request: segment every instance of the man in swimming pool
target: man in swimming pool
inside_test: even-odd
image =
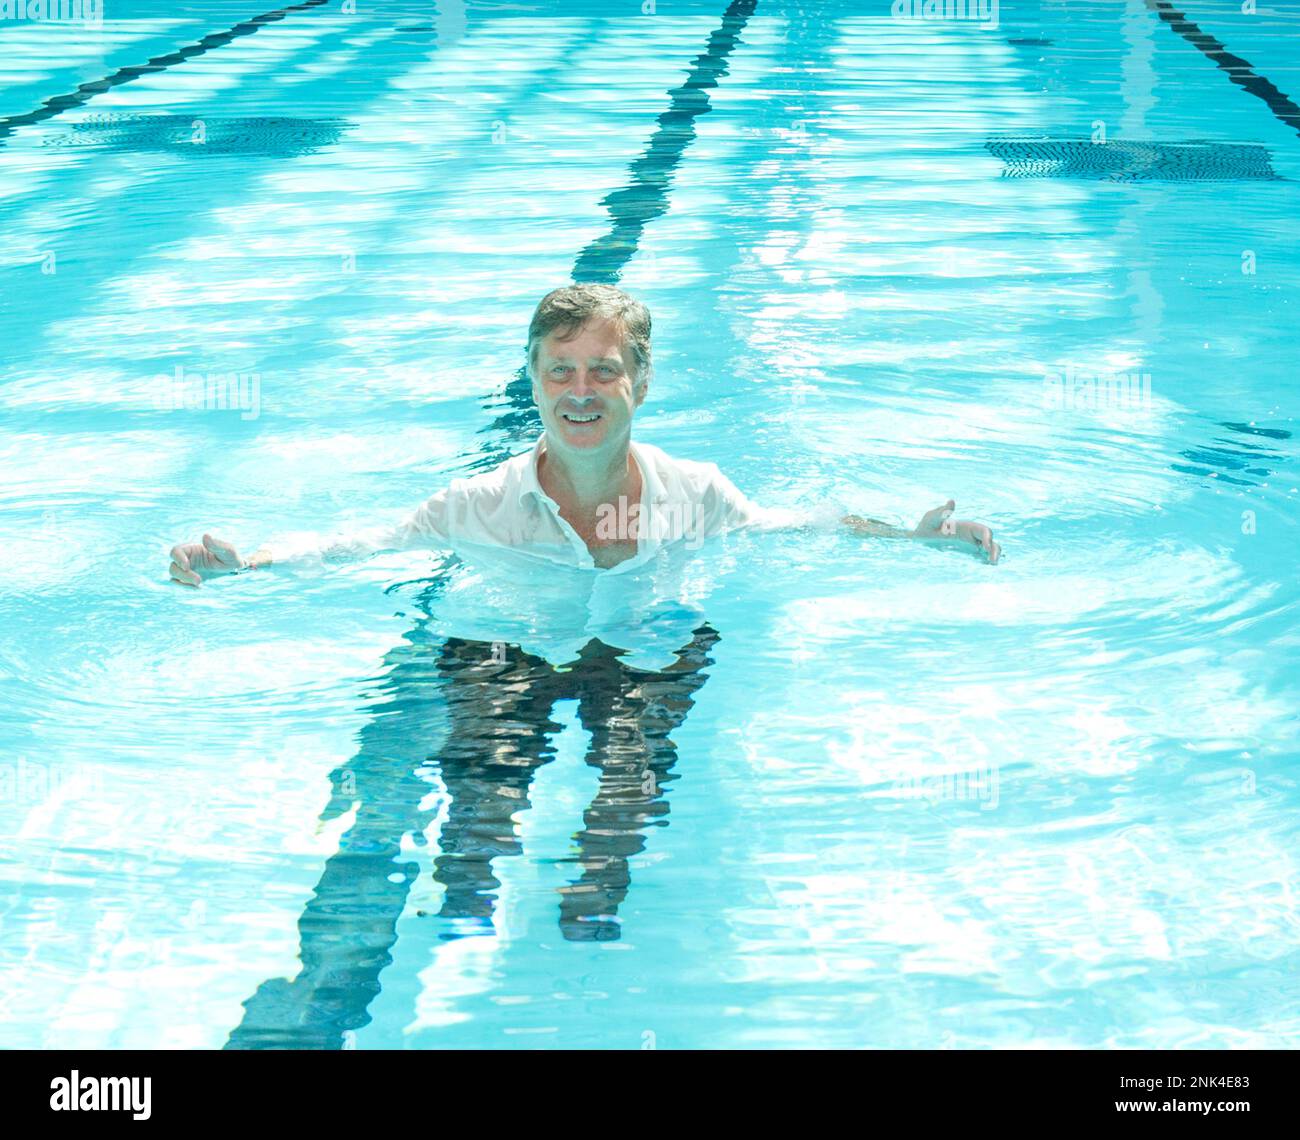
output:
[[[385,659],[377,694],[369,693],[357,753],[334,772],[335,791],[321,819],[353,816],[300,919],[300,969],[294,979],[268,978],[251,996],[227,1047],[342,1047],[348,1032],[365,1025],[404,912],[440,923],[439,940],[492,933],[500,889],[498,862],[523,854],[519,817],[529,808],[535,773],[556,755],[556,703],[576,700],[576,716],[591,738],[584,761],[600,772],[598,787],[573,838],[576,873],[560,891],[559,929],[566,941],[616,940],[635,859],[646,847],[649,829],[668,823],[668,790],[680,776],[675,739],[707,679],[719,633],[702,618],[663,669],[643,669],[623,660],[626,651],[592,637],[562,666],[517,645],[441,636],[418,624]],[[631,438],[632,419],[645,398],[651,374],[649,315],[640,304],[609,286],[573,286],[547,294],[529,326],[527,379],[544,428],[533,449],[435,495],[397,528],[381,528],[334,542],[277,543],[246,561],[228,544],[213,538],[172,550],[173,579],[196,587],[205,578],[309,554],[344,554],[424,546],[512,548],[560,564],[616,575],[644,562],[665,542],[705,538],[733,527],[799,525],[797,512],[761,509],[744,497],[713,464],[676,460]],[[996,561],[999,551],[985,527],[950,521],[952,502],[928,514],[913,532],[850,516],[843,523],[863,532],[958,544]],[[443,812],[432,870],[438,909],[410,905],[419,869],[408,860],[407,837],[425,833],[435,812]],[[430,808],[425,766],[434,757],[447,802]]]
[[[652,372],[649,312],[643,304],[611,285],[581,284],[555,289],[540,301],[530,324],[527,350],[528,374],[544,430],[533,448],[482,474],[452,481],[398,525],[355,534],[342,541],[276,544],[244,559],[231,544],[206,533],[200,542],[179,544],[171,549],[170,579],[196,588],[203,580],[312,554],[363,553],[421,547],[506,546],[573,567],[624,571],[646,562],[663,542],[685,538],[700,540],[740,526],[798,526],[810,520],[793,511],[761,508],[747,499],[714,464],[675,459],[656,447],[632,442],[632,422],[647,393]],[[985,524],[952,519],[953,500],[927,512],[912,531],[849,514],[840,521],[858,533],[957,546],[996,563],[1002,551]]]

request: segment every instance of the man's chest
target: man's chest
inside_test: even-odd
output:
[[[588,549],[597,567],[610,568],[636,555],[638,551],[637,533],[635,523],[630,527],[612,527],[605,524],[604,520],[566,519],[572,529]]]

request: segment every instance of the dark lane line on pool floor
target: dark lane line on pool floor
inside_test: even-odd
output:
[[[1229,51],[1221,41],[1204,31],[1166,0],[1145,0],[1147,7],[1153,11],[1181,37],[1198,49],[1226,73],[1232,82],[1263,101],[1280,121],[1300,134],[1300,106],[1265,77],[1261,76],[1249,61]],[[1219,481],[1248,486],[1259,485],[1252,481],[1224,473],[1224,471],[1242,472],[1266,478],[1274,473],[1271,467],[1247,466],[1258,458],[1238,448],[1225,448],[1208,445],[1184,450],[1182,456],[1193,461],[1196,466],[1175,463],[1170,466],[1180,473],[1215,478]],[[1279,438],[1289,438],[1289,433],[1231,424],[1223,424],[1233,430]],[[1262,458],[1277,460],[1283,457],[1266,452]]]
[[[1300,135],[1300,107],[1268,79],[1258,74],[1250,62],[1230,52],[1222,42],[1202,30],[1166,0],[1145,0],[1146,5],[1160,17],[1176,33],[1203,53],[1228,75],[1231,81],[1266,103],[1276,117]]]
[[[142,65],[128,65],[101,79],[81,84],[73,94],[55,96],[45,101],[39,109],[17,115],[0,118],[0,145],[18,127],[40,123],[86,103],[117,86],[130,82],[144,75],[156,73],[197,57],[244,36],[253,34],[268,24],[280,21],[290,13],[325,5],[329,0],[302,0],[302,2],[269,12],[238,23],[226,31],[209,34],[196,42],[166,54],[152,58]]]
[[[613,223],[609,232],[591,243],[578,255],[573,272],[574,282],[615,283],[629,260],[636,253],[645,225],[669,211],[668,193],[673,173],[696,134],[694,119],[713,110],[707,91],[728,74],[728,59],[755,9],[757,0],[733,0],[723,15],[720,27],[711,34],[706,50],[693,60],[686,81],[670,91],[670,107],[658,116],[656,130],[642,156],[631,164],[629,184],[602,199]]]
[[[355,1044],[354,1032],[370,1022],[369,1006],[377,996],[420,865],[402,860],[403,835],[421,845],[435,811],[419,807],[431,789],[419,771],[439,757],[419,753],[439,730],[438,708],[466,709],[443,746],[444,755],[502,747],[503,730],[526,713],[528,726],[517,747],[536,751],[521,787],[491,790],[472,802],[462,787],[447,810],[453,825],[441,840],[433,878],[444,887],[444,917],[490,924],[496,880],[490,858],[466,865],[461,831],[483,830],[486,814],[498,830],[506,823],[492,805],[507,802],[507,817],[524,806],[533,769],[554,753],[548,739],[561,726],[549,723],[554,667],[511,647],[523,693],[504,708],[478,698],[458,677],[454,657],[469,654],[474,644],[452,639],[437,653],[438,637],[427,629],[449,568],[445,559],[415,599],[416,627],[383,659],[383,706],[370,710],[355,757],[332,772],[333,791],[321,823],[337,818],[360,801],[353,824],[344,832],[298,922],[301,966],[297,979],[269,978],[244,1004],[244,1017],[226,1041],[226,1049],[298,1048],[341,1049]],[[597,732],[610,713],[587,706],[596,693],[638,713],[631,720],[643,732],[645,716],[657,717],[644,756],[616,750],[578,839],[585,872],[562,896],[560,924],[566,940],[606,940],[619,934],[612,920],[630,885],[626,859],[643,849],[647,825],[665,826],[668,805],[659,792],[640,823],[619,820],[629,809],[612,803],[631,788],[619,771],[657,772],[656,786],[671,781],[675,749],[667,733],[682,726],[720,635],[704,620],[667,669],[657,674],[627,667],[616,650],[592,642],[579,653],[585,677],[575,691],[581,698],[583,725],[594,733],[586,762],[598,757]],[[707,90],[727,74],[726,62],[756,6],[756,0],[734,0],[671,99],[645,152],[631,164],[629,182],[603,199],[613,223],[609,232],[583,249],[574,265],[573,280],[613,283],[636,250],[645,224],[667,212],[671,176],[695,135],[693,119],[711,109]],[[540,428],[525,368],[504,391],[507,407],[485,431],[491,434],[469,466],[491,466],[512,454],[521,439]],[[652,688],[675,712],[665,720],[657,705],[633,698],[640,688]],[[495,855],[519,855],[517,841],[501,840]],[[488,661],[496,661],[497,648],[479,644]]]
[[[627,264],[639,249],[639,241],[647,223],[667,213],[673,174],[696,135],[694,119],[713,110],[708,91],[728,74],[728,60],[756,7],[757,0],[732,0],[723,14],[719,27],[710,35],[706,49],[692,61],[685,82],[669,91],[670,106],[656,118],[657,127],[642,155],[630,164],[628,182],[601,200],[613,224],[606,233],[587,245],[576,258],[571,278],[578,283],[616,283]],[[507,408],[481,431],[490,437],[469,464],[469,471],[490,469],[506,459],[535,436],[542,426],[531,398],[531,382],[522,366],[505,388],[504,397],[490,397],[487,408],[504,403]]]

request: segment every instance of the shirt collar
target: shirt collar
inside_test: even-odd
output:
[[[548,498],[541,486],[537,475],[539,458],[544,448],[545,438],[545,431],[539,435],[523,467],[518,494],[518,500],[522,501],[530,494],[543,499]]]
[[[665,487],[661,479],[657,464],[653,462],[647,451],[634,441],[630,441],[630,450],[642,473],[642,501],[652,509],[666,501],[667,496]]]

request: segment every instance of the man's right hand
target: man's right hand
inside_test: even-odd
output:
[[[179,544],[173,547],[170,553],[170,576],[173,581],[198,588],[202,580],[236,572],[245,567],[246,563],[230,543],[215,538],[209,534],[204,534],[201,543]]]

